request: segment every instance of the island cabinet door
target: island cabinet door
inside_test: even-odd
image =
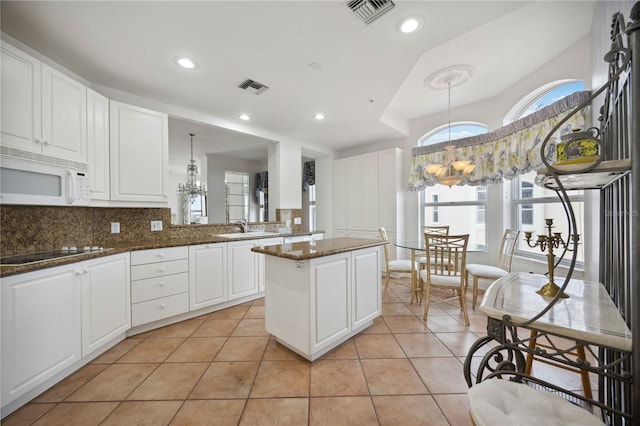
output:
[[[227,243],[216,243],[193,246],[189,246],[189,264],[190,310],[194,310],[205,307],[221,303],[227,300],[227,270],[226,266],[227,258]]]
[[[378,246],[352,252],[352,262],[351,266],[352,274],[352,303],[353,307],[352,311],[353,319],[352,328],[356,329],[380,315],[381,309],[381,295],[380,278],[381,274],[380,251]]]
[[[351,326],[350,253],[343,253],[312,260],[310,264],[311,282],[310,306],[311,310],[311,336],[312,352],[327,346],[351,331]]]

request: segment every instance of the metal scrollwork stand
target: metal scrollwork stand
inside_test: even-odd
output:
[[[575,268],[578,242],[575,215],[569,197],[559,176],[569,172],[553,166],[547,159],[547,147],[554,133],[560,129],[563,124],[607,89],[607,96],[603,110],[608,111],[609,94],[622,73],[628,72],[630,59],[630,50],[624,47],[623,38],[614,32],[624,33],[625,24],[621,14],[616,14],[613,19],[612,48],[603,59],[609,63],[609,79],[604,85],[557,123],[544,140],[541,146],[541,158],[557,188],[556,192],[565,210],[569,226],[569,235],[573,237],[566,244],[565,250],[555,263],[550,263],[550,275],[553,282],[553,270],[567,253],[572,253],[568,271],[563,283],[557,290],[544,309],[526,321],[522,322],[514,322],[507,314],[500,320],[488,317],[487,335],[477,340],[470,349],[464,363],[464,373],[465,379],[470,387],[475,383],[494,377],[506,378],[560,393],[566,398],[582,406],[599,407],[606,417],[612,413],[619,419],[630,421],[630,411],[611,407],[597,400],[556,386],[552,384],[525,374],[525,353],[532,353],[537,357],[551,360],[555,363],[582,370],[629,384],[632,379],[631,373],[619,367],[624,363],[629,363],[631,354],[626,354],[610,362],[601,359],[598,353],[590,347],[588,342],[576,341],[575,345],[558,347],[551,337],[563,337],[535,328],[534,323],[548,312],[563,296]],[[570,173],[583,173],[593,170],[604,160],[604,151],[601,140],[594,138],[599,146],[599,157],[592,163],[586,163],[583,168],[577,171],[573,169]],[[594,359],[595,363],[571,356],[576,349],[584,349],[588,354],[588,359]],[[472,363],[480,357],[475,355],[482,355],[479,363],[472,374]],[[518,336],[518,330],[526,330],[527,337]],[[537,345],[531,339],[543,340],[545,345]],[[531,329],[537,333],[535,337],[528,336]]]

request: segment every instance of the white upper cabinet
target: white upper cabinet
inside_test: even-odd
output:
[[[90,89],[87,89],[87,128],[88,150],[88,158],[90,174],[90,183],[91,199],[98,200],[109,200],[110,196],[109,146],[109,100],[104,96]]]
[[[111,200],[120,201],[153,202],[167,203],[168,157],[168,115],[118,102],[110,101],[110,138]]]
[[[333,167],[333,221],[334,227],[343,230],[347,229],[347,189],[346,185],[347,177],[347,159],[334,160]]]
[[[360,229],[362,226],[362,199],[363,195],[362,190],[362,156],[356,156],[347,158],[347,227],[350,229]]]
[[[395,148],[378,152],[379,164],[379,168],[378,183],[380,200],[378,209],[379,215],[379,226],[383,227],[389,232],[400,232],[402,227],[401,223],[402,219],[401,215],[403,203],[403,197],[404,191],[401,179],[401,170],[402,150]]]
[[[83,162],[87,162],[86,106],[86,87],[45,64],[42,64],[42,125],[43,153],[62,158]]]
[[[379,166],[378,153],[373,153],[362,155],[362,184],[361,188],[362,208],[362,216],[361,227],[363,231],[377,231],[379,224],[379,220],[378,207],[380,202],[385,200],[379,199],[379,183],[378,179],[379,175]]]
[[[2,43],[1,49],[1,104],[2,102],[0,128],[2,145],[34,152],[41,152],[42,145],[38,142],[42,137],[41,128],[41,65],[39,61],[6,43]]]
[[[333,179],[334,197],[333,201],[334,221],[334,236],[345,236],[357,238],[378,238],[378,231],[379,227],[385,227],[390,238],[395,239],[397,235],[403,232],[403,218],[404,192],[401,173],[402,150],[395,148],[385,150],[337,160],[333,162]]]
[[[67,76],[8,44],[2,43],[2,137],[1,141],[3,145],[74,161],[87,162],[86,105],[86,87]]]

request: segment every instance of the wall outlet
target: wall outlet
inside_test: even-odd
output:
[[[116,233],[114,234],[120,233],[120,223],[118,222],[111,222],[111,233]]]
[[[161,220],[157,221],[151,221],[151,231],[162,231],[163,227],[162,222]]]
[[[294,220],[294,224],[296,225],[300,225],[302,223],[302,219],[299,217],[295,217]]]

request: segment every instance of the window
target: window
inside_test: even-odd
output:
[[[460,123],[451,125],[451,129],[449,134],[449,126],[440,127],[426,134],[418,140],[419,146],[423,146],[435,144],[447,141],[448,140],[454,140],[486,133],[488,131],[487,127],[481,124],[473,123]]]
[[[468,247],[472,249],[484,249],[486,245],[486,226],[487,192],[484,186],[473,187],[469,186],[456,186],[442,190],[444,186],[436,185],[425,189],[421,197],[423,201],[420,216],[421,224],[425,226],[434,225],[450,225],[450,234],[470,234]],[[451,126],[451,140],[487,133],[487,126],[475,123],[460,123]],[[447,125],[436,129],[419,139],[420,145],[428,145],[447,141],[449,137],[449,129]]]
[[[512,226],[523,233],[528,231],[533,233],[533,239],[537,239],[537,235],[546,234],[545,219],[550,218],[554,219],[554,227],[552,232],[560,232],[564,241],[568,240],[568,225],[564,209],[555,191],[549,190],[533,184],[537,172],[533,171],[519,176],[512,181],[512,216],[514,220]],[[510,121],[516,120],[532,113],[570,94],[584,89],[584,84],[578,80],[544,87],[537,92],[537,96],[528,96],[529,102],[521,101],[520,106],[513,109],[518,115],[512,115]],[[570,191],[568,194],[575,212],[578,234],[584,236],[584,195],[582,191]],[[524,239],[520,238],[516,248],[516,254],[546,260],[541,250],[536,247],[530,248]],[[581,263],[584,257],[581,244],[579,245],[577,259]],[[562,255],[562,247],[555,251],[558,256]],[[569,258],[570,254],[566,254],[565,259]]]
[[[533,225],[533,204],[521,204],[521,211],[520,220],[522,225]],[[521,183],[520,193],[520,198],[524,200],[533,198],[533,183],[523,180]]]
[[[477,197],[476,198],[477,200],[486,203],[481,205],[478,205],[476,219],[477,223],[482,224],[486,224],[486,210],[487,192],[486,187],[476,187],[476,193]]]
[[[309,231],[316,231],[316,185],[308,185],[308,189],[307,191],[308,195],[309,207]]]
[[[439,198],[438,194],[432,194],[432,203],[434,203],[434,205],[432,208],[432,223],[434,224],[438,224],[439,222],[439,207],[437,204],[439,200]]]

